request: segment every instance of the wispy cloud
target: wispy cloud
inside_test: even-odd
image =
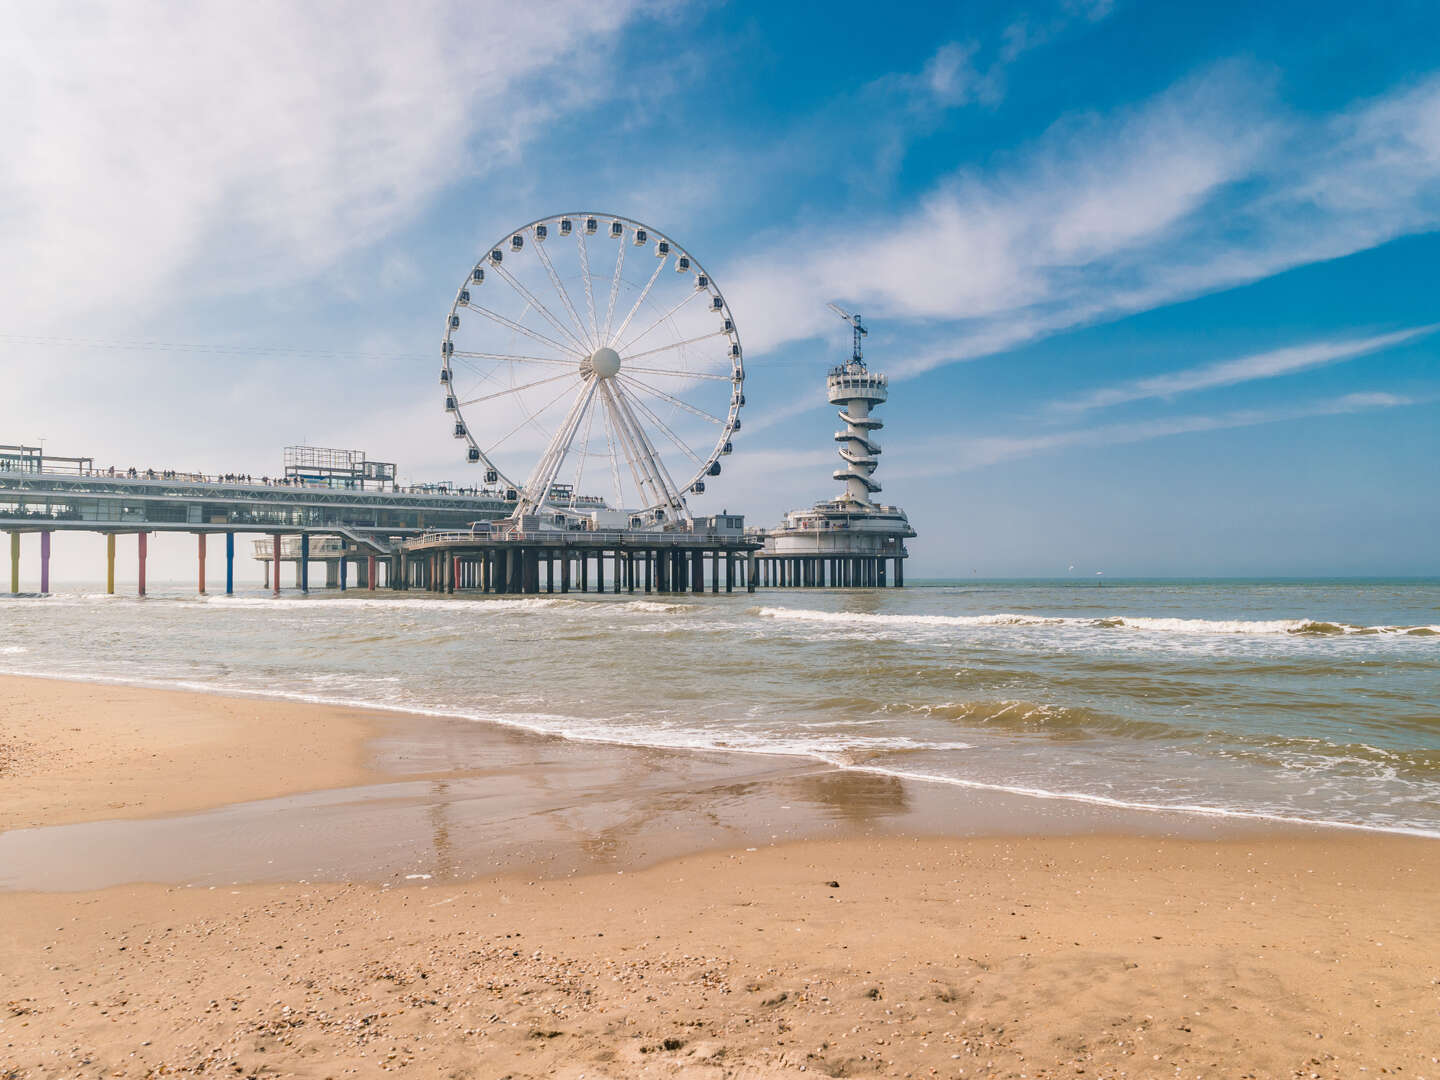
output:
[[[829,230],[804,247],[751,260],[729,275],[753,351],[829,330],[824,301],[839,299],[903,329],[914,345],[890,370],[900,376],[1002,350],[1073,327],[1114,318],[1249,282],[1310,262],[1343,256],[1440,223],[1440,76],[1318,121],[1291,117],[1274,101],[1269,73],[1231,62],[1183,81],[1145,104],[1105,116],[1076,116],[1061,120],[1010,165],[986,172],[964,171],[934,188],[907,211]]]
[[[897,469],[891,474],[897,478],[924,477],[957,473],[1060,450],[1144,442],[1167,437],[1421,404],[1421,399],[1381,391],[1353,393],[1284,409],[1250,409],[1103,425],[1040,434],[1012,436],[1004,435],[959,439],[947,438],[943,445],[944,463],[918,469]],[[908,459],[922,458],[927,447],[895,448]]]
[[[12,310],[26,312],[32,329],[98,306],[135,312],[182,282],[186,296],[310,276],[408,222],[442,187],[501,166],[560,113],[594,102],[613,88],[605,51],[637,7],[627,0],[529,5],[473,0],[424,0],[404,5],[292,4],[271,0],[237,5],[211,0],[179,5],[143,0],[134,3],[36,4],[13,8],[0,41],[0,221],[6,237],[0,284]]]
[[[1169,398],[1185,393],[1228,386],[1286,375],[1378,352],[1435,332],[1440,323],[1358,339],[1320,341],[1253,354],[1239,358],[1144,378],[1094,390],[1072,398],[1052,403],[1051,408],[1061,412],[1078,412],[1155,398]]]

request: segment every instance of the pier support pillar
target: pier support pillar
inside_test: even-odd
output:
[[[370,554],[367,559],[367,589],[370,591],[375,591],[377,583],[378,573],[377,560],[375,554]]]
[[[20,533],[11,531],[10,538],[11,572],[11,585],[10,590],[11,594],[19,594]]]
[[[342,549],[342,554],[338,561],[338,569],[339,587],[341,591],[347,590],[348,565],[348,561],[344,555]]]
[[[735,560],[733,552],[727,551],[725,555],[725,591],[728,593],[733,593],[735,573]]]
[[[746,577],[746,584],[747,592],[753,594],[756,589],[756,568],[757,562],[753,549],[747,558]]]
[[[898,556],[895,560],[895,587],[899,588],[904,586],[903,565],[903,559]]]
[[[137,534],[138,574],[137,595],[144,597],[146,593],[146,567],[148,543],[148,534],[142,531]]]
[[[273,595],[278,597],[280,593],[281,538],[280,533],[272,534],[272,579]]]
[[[107,582],[107,595],[113,595],[115,591],[115,572],[116,538],[114,533],[107,533],[106,538]]]
[[[40,538],[41,572],[40,581],[40,591],[43,596],[50,592],[49,584],[49,573],[51,538],[51,531],[41,531]]]
[[[298,571],[298,584],[303,594],[308,594],[308,566],[310,551],[310,533],[302,533],[300,538],[301,550]]]
[[[226,532],[226,595],[233,595],[234,589],[234,558],[235,536],[234,532]],[[112,545],[112,557],[111,562],[113,567],[113,535],[111,539]]]
[[[206,594],[206,571],[207,537],[205,533],[197,533],[197,593],[202,596]]]

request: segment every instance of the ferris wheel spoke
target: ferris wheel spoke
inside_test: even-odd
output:
[[[549,497],[554,478],[570,448],[580,421],[589,408],[595,394],[596,380],[588,379],[583,391],[578,395],[550,441],[538,464],[526,482],[524,493],[516,509],[518,513],[534,512],[540,508]]]
[[[616,451],[614,426],[612,422],[613,407],[610,402],[606,387],[602,384],[600,388],[603,410],[603,423],[615,496],[615,508],[624,507],[624,497],[621,483],[618,457]]]
[[[668,253],[658,263],[653,273],[618,329],[613,334],[609,335],[608,343],[613,347],[615,341],[622,336],[648,295],[669,259]]]
[[[546,251],[544,243],[537,239],[534,244],[534,249],[544,266],[553,286],[560,297],[581,339],[586,341],[587,345],[594,346],[593,341],[586,338],[584,327],[565,288]]]
[[[587,355],[591,350],[568,328],[537,298],[502,265],[497,264],[494,268],[496,273],[521,295],[562,337],[569,338],[578,355]]]
[[[653,479],[659,496],[655,502],[666,501],[675,512],[685,513],[683,498],[660,457],[629,405],[629,395],[621,395],[617,393],[614,398],[617,410],[638,448],[642,466]]]
[[[509,328],[525,335],[562,353],[580,358],[584,356],[585,352],[579,352],[568,346],[563,345],[540,333],[495,312],[477,305],[472,302],[468,308],[479,314]]]
[[[687,346],[719,336],[728,336],[728,331],[719,330],[711,333],[676,342],[638,353],[630,354],[627,359],[633,360]]]
[[[524,363],[549,364],[553,365],[562,364],[578,369],[576,359],[568,356],[563,358],[543,357],[515,354],[505,354],[456,350],[450,355],[464,359],[496,360],[500,361]],[[474,365],[467,365],[479,371]]]
[[[612,382],[602,388],[606,393],[606,404],[613,414],[613,423],[622,441],[627,462],[638,493],[652,501],[656,501],[656,495],[648,488],[646,477],[642,475],[642,456],[626,428],[617,403],[614,399],[619,392],[618,386]]]
[[[584,228],[576,230],[577,241],[585,291],[586,301],[592,340],[599,341],[598,323],[592,288],[591,275],[588,257],[588,252],[584,237]]]
[[[633,337],[623,345],[614,346],[623,355],[625,351],[641,340],[675,314],[695,297],[702,294],[702,290],[695,289],[684,297],[637,335]]]
[[[679,369],[666,369],[646,367],[636,367],[626,363],[624,369],[628,373],[639,372],[651,375],[657,375],[718,381],[733,382],[735,377],[733,374],[720,374],[690,371]]]
[[[628,385],[645,391],[674,405],[700,418],[720,426],[725,426],[726,421],[710,414],[690,404],[679,398],[658,389],[640,380],[622,374],[618,377]]]
[[[586,418],[585,433],[582,440],[580,452],[577,456],[577,470],[571,492],[571,508],[574,508],[576,499],[579,495],[583,476],[584,466],[589,455],[589,445],[595,412],[592,408]]]
[[[457,403],[461,408],[502,397],[538,386],[564,379],[577,379],[581,378],[579,371],[566,372],[547,378],[541,379],[483,396]]]
[[[604,339],[607,340],[611,337],[610,330],[612,323],[615,304],[620,284],[626,246],[623,234],[618,239],[618,251],[616,263],[612,279],[605,323]]]
[[[538,418],[566,396],[570,390],[569,386],[565,388],[538,410],[528,416],[483,452],[487,459],[508,440],[528,425],[536,424]]]
[[[630,395],[629,399],[630,403],[644,414],[677,448],[697,465],[702,467],[707,463],[681,439],[674,432],[667,424],[636,395]],[[617,388],[617,393],[624,392]]]

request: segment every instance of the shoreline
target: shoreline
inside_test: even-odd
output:
[[[46,673],[0,674],[0,695],[7,680],[40,680],[82,685],[127,687],[140,691],[198,695],[236,701],[263,701],[287,706],[372,714],[371,735],[388,725],[430,720],[453,721],[486,726],[541,740],[557,739],[578,745],[679,754],[725,755],[803,763],[808,767],[889,777],[908,784],[938,785],[980,793],[1046,802],[1073,803],[1121,815],[1156,815],[1162,818],[1181,817],[1232,825],[1239,829],[1314,829],[1350,833],[1440,839],[1440,831],[1397,825],[1323,820],[1252,810],[1194,804],[1169,805],[1111,798],[1082,792],[1067,792],[911,772],[877,766],[839,763],[815,752],[771,750],[721,746],[686,746],[637,740],[625,741],[559,734],[516,721],[449,710],[387,705],[311,694],[218,687],[168,680]],[[315,789],[307,786],[294,789],[294,793]],[[0,832],[8,826],[0,814]]]
[[[407,1065],[415,1075],[760,1080],[806,1076],[1081,1078],[1213,1075],[1354,1077],[1360,1070],[1440,1077],[1431,1056],[1440,938],[1431,900],[1440,887],[1440,846],[1420,838],[1235,826],[1173,815],[1127,815],[734,754],[661,751],[581,743],[433,717],[380,723],[375,713],[270,701],[262,699],[7,677],[0,679],[0,744],[44,716],[105,735],[108,747],[65,761],[67,743],[0,770],[0,794],[18,780],[49,791],[35,806],[63,825],[0,832],[0,873],[14,873],[17,853],[60,874],[110,874],[110,885],[0,890],[0,963],[9,987],[0,1017],[0,1064],[21,1080],[77,1075],[380,1076]],[[243,793],[258,797],[197,810],[193,768],[208,758],[221,780],[204,787],[210,800]],[[308,878],[318,852],[352,868],[365,857],[385,872]],[[184,870],[170,885],[130,883],[149,858]],[[151,756],[189,723],[191,741],[155,760]],[[83,795],[95,785],[120,797],[121,807]],[[299,741],[280,761],[273,740]]]
[[[559,877],[645,868],[684,855],[819,840],[880,837],[975,837],[1168,836],[1215,839],[1302,835],[1345,835],[1345,831],[1248,819],[1140,810],[904,778],[881,770],[836,767],[805,756],[647,747],[575,739],[452,717],[120,684],[0,676],[0,742],[47,748],[27,764],[23,751],[0,775],[0,891],[84,891],[141,882],[205,886],[288,881],[398,883],[410,880],[469,881],[508,871]]]

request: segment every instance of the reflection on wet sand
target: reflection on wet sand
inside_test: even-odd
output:
[[[912,808],[905,782],[895,777],[852,770],[828,770],[798,776],[786,781],[786,788],[796,792],[796,798],[806,800],[835,818],[856,825],[871,825],[878,819],[906,813]]]
[[[815,765],[803,759],[759,755],[681,752],[566,741],[468,722],[414,717],[401,720],[375,744],[375,760],[392,781],[231,805],[199,813],[135,820],[120,819],[0,832],[0,889],[77,890],[145,880],[203,886],[262,881],[454,879],[519,869],[552,876],[638,867],[705,848],[752,847],[805,838],[875,833],[1048,833],[1118,828],[1148,832],[1204,831],[1209,824],[1171,815],[1116,812],[1072,803],[1052,803]]]

